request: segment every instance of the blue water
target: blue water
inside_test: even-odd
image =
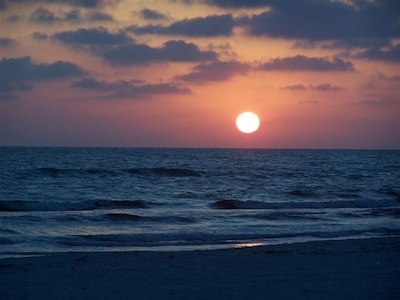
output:
[[[2,147],[0,153],[0,256],[67,251],[181,250],[228,248],[252,243],[261,244],[275,244],[301,241],[392,236],[400,234],[400,151],[336,150],[162,149],[96,148],[12,148]]]

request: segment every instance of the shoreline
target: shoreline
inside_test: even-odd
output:
[[[0,259],[0,299],[41,299],[45,298],[62,299],[398,299],[400,295],[400,286],[397,281],[400,276],[400,236],[381,238],[372,238],[352,240],[335,240],[263,246],[235,249],[185,251],[139,252],[88,252],[58,253],[40,256]]]

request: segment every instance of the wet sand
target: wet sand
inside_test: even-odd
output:
[[[223,250],[213,250],[178,252],[132,252],[110,253],[61,253],[42,256],[0,259],[0,299],[400,299],[400,237],[389,238],[374,238],[358,240],[326,241]]]

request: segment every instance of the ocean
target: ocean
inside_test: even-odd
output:
[[[31,255],[56,252],[115,251],[151,251],[215,249],[334,239],[351,239],[400,235],[400,151],[368,150],[300,150],[278,149],[194,149],[154,148],[64,148],[0,147],[0,257]]]

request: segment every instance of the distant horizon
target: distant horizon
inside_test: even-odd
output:
[[[229,147],[202,147],[168,146],[71,146],[49,145],[30,145],[26,146],[22,145],[0,145],[0,148],[60,148],[93,149],[97,148],[112,149],[154,149],[189,150],[191,149],[196,150],[208,149],[213,150],[213,149],[218,150],[319,150],[336,151],[334,150],[343,151],[347,150],[352,151],[400,151],[400,148],[298,148],[282,147],[260,148],[255,147],[251,148]]]

